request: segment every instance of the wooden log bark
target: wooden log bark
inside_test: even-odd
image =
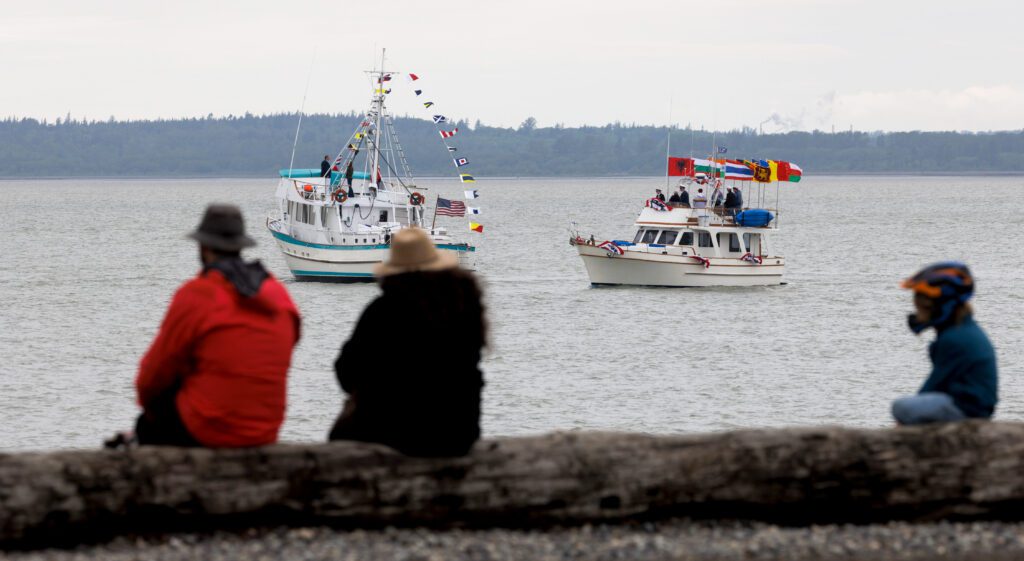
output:
[[[1023,519],[1024,507],[1024,424],[969,422],[898,429],[860,430],[833,427],[742,431],[709,435],[671,436],[601,433],[570,433],[481,441],[469,456],[452,459],[408,458],[382,446],[350,442],[227,450],[142,448],[126,451],[81,451],[0,455],[0,541],[10,545],[69,543],[102,539],[122,533],[295,524],[327,524],[348,527],[377,527],[385,525],[426,525],[436,527],[531,527],[629,519],[674,517],[756,519],[786,524],[938,519]]]

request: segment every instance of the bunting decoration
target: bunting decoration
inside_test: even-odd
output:
[[[746,261],[756,265],[761,265],[763,261],[762,257],[753,255],[749,252],[746,252],[741,258],[742,261]]]
[[[657,198],[651,198],[646,201],[645,206],[652,209],[656,211],[671,211],[671,208],[667,206],[664,202]]]
[[[700,256],[693,255],[688,257],[690,257],[690,258],[698,261],[702,263],[705,269],[708,269],[710,266],[710,260],[707,258]]]
[[[431,119],[436,126],[444,145],[452,157],[452,161],[456,169],[461,183],[476,183],[475,177],[469,173],[462,173],[463,169],[471,163],[467,157],[455,157],[458,148],[449,144],[459,131],[458,125],[450,130],[442,128],[442,124],[450,123],[457,124],[457,121],[442,114],[430,114]],[[482,210],[478,207],[462,207],[463,203],[439,198],[435,210],[435,216],[451,216],[480,215]],[[424,94],[424,89],[419,88],[419,76],[412,73],[406,73],[406,78],[409,83],[417,83],[416,89],[412,89],[416,97]],[[480,196],[477,189],[464,189],[465,199],[470,200],[476,199]],[[484,226],[476,222],[469,222],[469,229],[482,234]],[[424,101],[422,104],[425,110],[430,110],[436,106],[435,101]]]
[[[624,250],[612,241],[605,241],[596,246],[605,250],[610,254],[616,255],[620,255],[620,256],[624,254]]]

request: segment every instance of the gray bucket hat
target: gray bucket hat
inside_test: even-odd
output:
[[[245,234],[244,221],[241,211],[237,206],[229,204],[211,204],[207,208],[197,229],[189,234],[188,237],[211,249],[222,251],[238,251],[244,248],[255,246],[256,242]]]

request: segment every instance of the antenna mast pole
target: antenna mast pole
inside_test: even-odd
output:
[[[667,191],[670,185],[670,180],[668,166],[668,162],[670,157],[671,135],[673,125],[672,124],[672,96],[670,95],[669,113],[668,120],[667,145],[666,148],[666,159],[665,163],[666,169],[666,183],[665,185]]]

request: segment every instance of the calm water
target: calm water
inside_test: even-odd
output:
[[[779,247],[788,259],[787,286],[750,289],[670,289],[590,288],[581,262],[567,243],[570,218],[600,239],[627,237],[640,203],[664,180],[499,180],[478,182],[486,234],[467,232],[464,219],[441,219],[479,245],[478,271],[486,285],[493,344],[483,366],[486,378],[484,432],[490,436],[572,429],[624,430],[669,433],[787,425],[841,424],[857,426],[889,426],[888,403],[893,397],[915,391],[927,373],[926,342],[904,328],[910,297],[897,287],[899,280],[929,261],[948,258],[967,260],[978,278],[977,315],[998,348],[1001,378],[999,418],[1024,420],[1024,299],[1021,218],[1015,198],[1024,192],[1024,179],[812,177],[783,189]],[[185,236],[210,201],[234,201],[243,207],[259,246],[252,252],[285,282],[304,317],[304,337],[295,353],[289,388],[289,407],[283,440],[322,440],[342,401],[331,366],[362,308],[379,292],[374,285],[294,284],[262,221],[273,205],[274,180],[212,180],[0,181],[3,234],[0,242],[0,449],[92,447],[113,431],[130,427],[136,412],[132,385],[138,361],[153,337],[174,289],[198,270],[197,249]],[[461,186],[453,181],[423,181],[442,196],[461,196]],[[394,344],[406,344],[405,329],[395,326]],[[432,349],[422,349],[424,362],[439,359]]]

